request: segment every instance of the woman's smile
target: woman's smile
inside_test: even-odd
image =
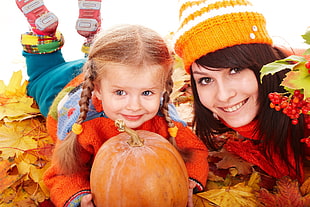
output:
[[[221,108],[223,111],[228,112],[234,112],[241,108],[247,101],[248,99],[245,100],[240,102],[239,103],[232,106],[226,107],[218,107]]]

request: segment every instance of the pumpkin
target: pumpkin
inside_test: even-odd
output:
[[[188,174],[182,157],[169,141],[161,136],[155,133],[143,130],[133,130],[121,125],[119,131],[127,131],[111,138],[102,145],[95,156],[90,177],[90,184],[94,202],[97,207],[184,207],[187,205],[188,191],[189,186],[188,181]]]

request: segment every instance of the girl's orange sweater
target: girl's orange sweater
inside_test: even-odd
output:
[[[46,172],[44,176],[44,181],[50,192],[50,197],[53,203],[57,206],[78,206],[80,202],[80,198],[84,195],[90,193],[90,172],[94,157],[103,143],[110,138],[119,134],[114,124],[114,121],[104,116],[99,116],[86,121],[82,123],[83,131],[77,138],[82,148],[82,150],[76,159],[87,166],[89,166],[87,170],[81,171],[71,175],[59,174],[59,166],[53,162],[51,166]],[[196,137],[190,129],[179,122],[175,121],[174,122],[178,128],[178,132],[175,139],[179,149],[188,151],[192,154],[189,160],[185,163],[187,168],[190,179],[196,181],[198,190],[203,190],[203,188],[206,184],[208,172],[208,163],[207,159],[208,153],[207,149],[197,136]],[[47,119],[47,124],[48,130],[51,135],[56,141],[56,145],[60,143],[63,138],[60,130],[65,124],[61,123],[60,126],[58,119],[64,116],[68,117],[73,116],[78,109],[74,108],[76,104],[73,104],[73,108],[61,106],[57,111],[57,107],[60,102],[61,98],[56,98]],[[150,131],[159,134],[165,138],[169,138],[167,124],[163,116],[157,115],[154,118],[146,122],[137,129]],[[71,87],[70,91],[68,86],[65,93],[59,96],[65,97],[77,91],[75,87]],[[93,99],[93,103],[97,111],[102,110],[99,100]]]

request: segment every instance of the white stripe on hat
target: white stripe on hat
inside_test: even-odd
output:
[[[181,35],[188,31],[193,27],[206,20],[217,16],[228,14],[244,12],[258,12],[256,8],[251,5],[239,5],[237,6],[233,6],[225,7],[218,9],[210,10],[210,12],[206,12],[201,15],[196,17],[192,20],[191,20],[176,32],[174,38],[175,40],[179,39]],[[190,14],[195,12],[196,10],[197,12],[196,7],[195,9],[191,9],[191,13],[188,11],[185,12]],[[183,21],[185,18],[186,17],[182,17]],[[181,21],[180,21],[181,23],[183,22]]]
[[[199,4],[187,7],[182,13],[180,18],[180,22],[183,22],[186,17],[192,14],[197,11],[201,10],[203,8],[207,7],[212,4],[223,2],[225,1],[214,0],[200,1],[181,0],[180,3],[182,2],[182,3],[179,8],[181,8],[182,4],[189,2],[193,3],[194,2],[199,2]]]

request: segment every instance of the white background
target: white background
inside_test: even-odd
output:
[[[164,36],[174,31],[177,26],[178,20],[178,15],[177,0],[102,0],[102,30],[113,25],[122,23],[141,24],[149,27],[157,31]],[[287,44],[296,47],[304,47],[302,36],[310,24],[310,0],[252,0],[251,2],[264,14],[267,20],[267,29],[276,42],[281,42],[281,44]],[[0,52],[0,80],[8,81],[13,71],[24,70],[24,60],[21,55],[20,34],[29,30],[28,23],[23,15],[16,6],[15,0],[1,0],[0,13],[0,43],[1,47]],[[78,16],[78,9],[77,0],[45,0],[45,6],[59,17],[59,30],[64,34],[65,40],[65,45],[63,49],[64,56],[67,61],[82,58],[83,54],[80,49],[84,39],[76,33],[75,27],[75,23]]]

